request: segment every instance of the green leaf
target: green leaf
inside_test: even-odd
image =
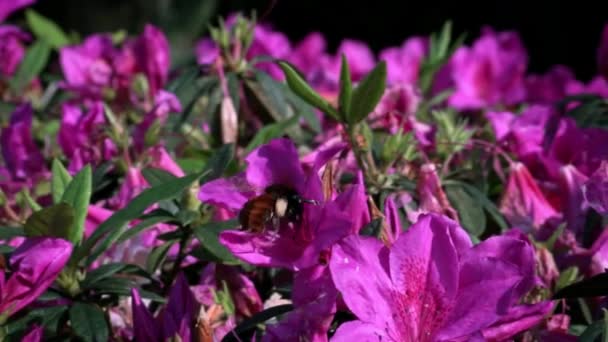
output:
[[[223,222],[214,222],[201,225],[193,229],[194,234],[207,254],[213,261],[220,262],[227,264],[238,264],[239,262],[226,247],[223,246],[219,241],[219,234],[225,230],[234,228],[238,226],[238,223],[235,219]]]
[[[225,144],[213,153],[207,162],[205,166],[206,174],[204,178],[205,181],[209,181],[221,177],[231,161],[234,155],[234,144]]]
[[[474,198],[479,202],[500,228],[503,232],[510,228],[509,227],[499,210],[496,206],[487,196],[474,186],[464,182],[455,180],[446,180],[442,183],[446,186],[455,185],[459,185],[465,190]]]
[[[298,119],[297,115],[287,119],[273,124],[267,125],[261,128],[255,136],[250,141],[246,148],[247,153],[251,152],[251,151],[259,146],[267,143],[271,140],[282,136],[287,128],[297,123]]]
[[[43,70],[47,63],[50,55],[51,50],[49,46],[45,41],[41,40],[37,41],[28,48],[24,58],[20,64],[16,72],[13,77],[9,82],[11,89],[16,92],[19,93]]]
[[[35,212],[41,210],[42,208],[31,196],[29,192],[29,190],[24,188],[21,192],[22,195],[28,206]]]
[[[160,201],[174,198],[178,196],[187,188],[204,175],[204,173],[198,173],[175,179],[157,186],[145,189],[122,209],[116,212],[99,226],[88,239],[84,241],[82,245],[78,250],[75,257],[77,261],[89,254],[85,264],[89,265],[118,239],[122,233],[126,225],[132,220],[136,219],[147,209],[152,205]],[[98,244],[104,235],[107,235],[102,243]],[[206,171],[205,174],[209,175],[212,171]]]
[[[237,342],[242,339],[247,341],[247,338],[244,338],[245,334],[251,334],[258,325],[263,324],[267,321],[272,318],[289,312],[294,309],[293,305],[289,304],[285,304],[272,307],[257,313],[242,322],[233,330],[225,335],[221,342]]]
[[[52,237],[57,237],[67,239],[70,230],[74,223],[75,216],[74,209],[68,204],[64,203],[60,203],[43,209],[32,214],[25,223],[24,230],[28,237],[37,237],[41,236]]]
[[[7,335],[19,334],[23,334],[35,323],[45,327],[51,331],[56,331],[59,326],[61,319],[68,310],[68,306],[64,305],[59,306],[55,306],[44,308],[33,309],[24,317],[11,321],[5,325]],[[7,341],[17,340],[8,338]]]
[[[83,235],[85,222],[88,212],[88,208],[92,192],[92,171],[90,165],[87,165],[79,171],[65,189],[61,201],[67,203],[74,208],[74,222],[67,239],[75,244],[79,243]]]
[[[312,130],[316,133],[321,133],[322,130],[319,118],[314,111],[314,107],[313,107],[297,95],[290,89],[287,86],[285,94],[296,115],[302,117],[308,124]]]
[[[63,195],[66,188],[72,179],[71,175],[68,172],[60,161],[55,158],[52,163],[52,169],[51,190],[53,201],[55,204],[59,203]]]
[[[149,255],[146,261],[146,269],[149,273],[153,273],[161,266],[164,261],[171,246],[177,242],[177,240],[171,240],[173,241],[168,241],[159,246],[154,248]]]
[[[97,306],[89,303],[75,302],[69,310],[69,315],[72,329],[76,335],[86,342],[104,342],[109,340],[109,331],[104,312]]]
[[[446,186],[445,189],[450,202],[458,212],[461,224],[471,235],[478,237],[482,235],[486,227],[486,218],[482,206],[467,192],[462,187],[456,186]]]
[[[339,122],[339,116],[336,110],[332,107],[330,103],[309,86],[307,82],[286,62],[278,62],[285,75],[287,83],[293,92],[299,96],[304,100],[313,106],[319,109]]]
[[[82,281],[81,286],[84,289],[88,288],[92,284],[96,283],[103,279],[108,278],[121,271],[125,269],[129,265],[121,263],[112,263],[110,264],[106,264],[101,266],[86,274],[86,278]]]
[[[339,109],[344,118],[346,114],[350,112],[350,107],[352,99],[352,83],[351,76],[348,63],[345,55],[342,53],[341,60],[340,85],[339,102]]]
[[[26,234],[23,228],[19,227],[4,226],[0,226],[0,240],[7,240],[11,239],[15,237],[25,236]]]
[[[144,218],[136,225],[128,229],[117,239],[116,243],[121,243],[128,240],[137,235],[148,229],[153,227],[157,224],[171,221],[176,219],[172,215],[162,214],[151,216]]]
[[[142,170],[142,175],[151,186],[157,186],[169,181],[179,178],[165,170],[156,168],[146,168]]]
[[[590,325],[585,330],[579,337],[578,341],[583,342],[594,342],[602,335],[604,331],[604,327],[605,323],[604,320],[599,320],[594,322]]]
[[[347,119],[350,124],[355,124],[366,118],[368,114],[372,112],[380,100],[384,92],[386,85],[386,63],[382,61],[359,83],[352,93],[352,97],[350,106],[350,110],[348,114]]]
[[[560,273],[559,277],[557,280],[555,287],[555,292],[559,291],[564,288],[572,284],[577,280],[579,273],[578,267],[574,266],[571,266],[561,272]]]
[[[70,43],[69,39],[63,30],[55,23],[51,20],[41,15],[34,10],[28,9],[25,14],[28,25],[30,29],[38,38],[47,42],[51,46],[56,49],[58,49]]]

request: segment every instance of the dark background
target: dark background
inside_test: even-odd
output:
[[[292,41],[300,39],[311,31],[320,31],[327,37],[330,50],[335,49],[343,37],[354,38],[367,42],[375,52],[387,46],[400,44],[407,37],[414,35],[426,35],[439,29],[446,20],[452,19],[456,33],[467,32],[469,42],[478,35],[481,27],[488,24],[498,30],[518,30],[530,55],[529,71],[534,72],[544,72],[553,64],[563,64],[572,67],[580,79],[587,80],[594,75],[596,68],[595,54],[603,25],[608,22],[608,1],[490,1],[480,2],[423,0],[411,1],[400,1],[264,0],[40,0],[33,8],[57,21],[64,28],[84,34],[100,31],[113,31],[123,28],[131,32],[138,32],[146,21],[155,23],[167,31],[173,44],[184,53],[193,42],[205,32],[208,22],[218,14],[225,15],[233,11],[256,9],[257,13],[279,30],[287,34]]]

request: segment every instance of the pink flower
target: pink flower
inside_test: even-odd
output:
[[[192,289],[198,301],[202,304],[208,306],[216,304],[213,295],[214,291],[222,291],[225,283],[235,307],[237,317],[250,317],[254,314],[262,310],[263,306],[262,301],[253,282],[236,267],[210,263],[203,270],[199,284]]]
[[[146,148],[146,135],[152,127],[154,125],[164,126],[168,118],[170,113],[182,112],[182,107],[180,101],[174,94],[164,90],[160,90],[154,100],[154,108],[146,113],[142,122],[136,126],[135,130],[133,133],[133,140],[136,151],[140,153]]]
[[[220,241],[237,257],[249,263],[260,266],[269,266],[290,268],[294,270],[307,268],[317,264],[321,253],[337,241],[351,232],[352,223],[339,208],[336,200],[319,205],[304,205],[303,216],[300,224],[283,224],[276,235],[268,232],[258,233],[232,230],[224,231],[220,236]],[[231,179],[220,179],[212,181],[201,186],[199,197],[200,200],[238,213],[248,200],[270,185],[279,184],[289,187],[306,199],[322,201],[321,183],[317,172],[334,154],[320,153],[312,170],[306,174],[302,168],[295,147],[288,139],[275,139],[253,151],[246,159],[248,165],[245,172]]]
[[[431,163],[426,163],[420,167],[420,175],[417,184],[416,189],[419,199],[418,215],[426,213],[436,213],[445,215],[455,220],[458,220],[458,215],[449,202],[447,196],[443,190],[441,184],[435,165]]]
[[[72,244],[65,240],[54,238],[28,238],[12,253],[10,260],[10,269],[14,271],[10,278],[6,279],[6,273],[0,272],[0,313],[7,316],[11,316],[38,298],[52,284],[67,262],[72,252]]]
[[[75,173],[87,164],[91,164],[95,166],[104,161],[109,160],[116,156],[118,151],[114,143],[106,133],[107,123],[104,113],[104,107],[102,101],[86,101],[82,104],[72,101],[62,104],[62,118],[61,125],[58,136],[58,142],[64,153],[70,161],[68,169],[71,173]]]
[[[2,0],[0,3],[0,22],[4,21],[11,13],[22,8],[32,4],[37,0]]]
[[[197,312],[199,305],[189,287],[186,279],[181,272],[177,278],[170,291],[167,304],[155,318],[149,310],[144,305],[137,290],[132,289],[133,324],[134,336],[136,341],[164,341],[178,336],[183,341],[190,341],[194,336],[193,331]]]
[[[10,25],[0,26],[0,60],[4,61],[0,65],[0,75],[9,78],[15,73],[25,54],[25,50],[24,43],[30,40],[30,35],[20,30],[18,27]],[[2,11],[0,7],[0,17],[2,16],[1,11]]]
[[[574,73],[567,67],[562,65],[558,65],[551,68],[548,72],[543,75],[530,75],[526,77],[526,91],[528,101],[541,104],[551,104],[563,98],[567,95],[567,85],[575,79]]]
[[[2,156],[8,170],[13,180],[32,181],[47,171],[45,164],[44,158],[33,139],[31,130],[33,117],[33,111],[31,105],[24,104],[17,107],[11,115],[9,126],[3,129],[0,137]]]
[[[380,52],[379,59],[387,61],[387,82],[390,84],[404,83],[403,84],[415,85],[418,81],[421,63],[428,53],[428,39],[421,37],[413,37],[408,39],[399,47],[394,47],[388,48]]]
[[[296,273],[294,277],[293,294],[294,310],[288,314],[277,324],[269,326],[262,340],[263,342],[296,341],[327,342],[327,334],[336,310],[337,291],[330,275],[328,267],[324,266],[316,266]]]
[[[357,316],[358,320],[343,323],[336,332],[332,341],[369,341],[373,340],[406,341],[451,341],[470,338],[479,338],[483,330],[500,321],[514,304],[532,287],[534,272],[534,255],[531,246],[522,240],[508,237],[494,237],[477,245],[473,246],[466,232],[454,222],[443,216],[431,214],[424,216],[399,237],[391,248],[384,247],[378,240],[351,235],[334,247],[330,264],[332,277],[348,308]]]
[[[66,80],[63,86],[82,95],[98,98],[102,97],[107,90],[114,90],[118,102],[136,101],[138,97],[131,88],[133,80],[138,73],[144,75],[148,83],[149,93],[145,95],[152,99],[167,81],[170,63],[168,43],[163,33],[153,25],[146,25],[141,36],[128,40],[121,46],[115,47],[109,34],[98,34],[88,37],[82,44],[63,47],[60,51],[60,63]]]
[[[527,168],[521,163],[512,163],[510,170],[511,170],[506,188],[500,203],[500,211],[507,219],[512,226],[517,226],[527,232],[537,229],[549,219],[555,217],[559,217],[558,213],[547,200],[543,194]]]
[[[524,100],[525,94],[524,78],[527,65],[527,55],[522,43],[515,32],[504,32],[496,33],[487,27],[471,48],[465,47],[458,49],[452,58],[452,75],[457,91],[449,98],[449,104],[459,109],[477,109],[494,106],[500,104],[514,104]]]

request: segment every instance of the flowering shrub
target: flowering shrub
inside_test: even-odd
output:
[[[79,38],[27,7],[34,1],[0,2],[0,136],[2,157],[0,165],[0,340],[167,341],[590,341],[606,335],[607,256],[608,172],[608,78],[608,25],[597,53],[598,77],[583,83],[565,66],[555,66],[542,76],[527,73],[528,55],[517,33],[485,29],[468,44],[452,35],[450,23],[430,36],[410,37],[401,46],[384,48],[377,56],[363,42],[345,39],[334,53],[327,50],[322,33],[314,32],[295,43],[269,25],[236,14],[222,20],[190,48],[191,62],[172,67],[170,43],[161,29],[148,23],[139,35],[99,33]],[[5,22],[14,12],[25,10],[25,26]]]

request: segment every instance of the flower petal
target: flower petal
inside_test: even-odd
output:
[[[333,247],[330,268],[332,278],[337,288],[342,294],[342,298],[350,310],[362,321],[384,326],[392,319],[392,290],[387,268],[388,264],[388,252],[377,239],[354,236],[349,236]]]
[[[350,321],[340,325],[331,340],[333,342],[365,342],[392,341],[390,337],[386,336],[386,332],[382,329],[374,325],[360,321]]]
[[[299,193],[303,193],[304,173],[301,167],[297,151],[293,143],[287,139],[275,139],[251,152],[246,159],[248,165],[246,173],[247,182],[261,189],[273,184],[280,184],[291,187]]]
[[[453,308],[449,315],[446,325],[441,328],[438,338],[446,340],[472,334],[495,322],[505,313],[510,304],[513,288],[521,281],[522,277],[516,267],[512,264],[495,258],[474,256],[472,255],[461,263],[460,271],[459,291]]]

